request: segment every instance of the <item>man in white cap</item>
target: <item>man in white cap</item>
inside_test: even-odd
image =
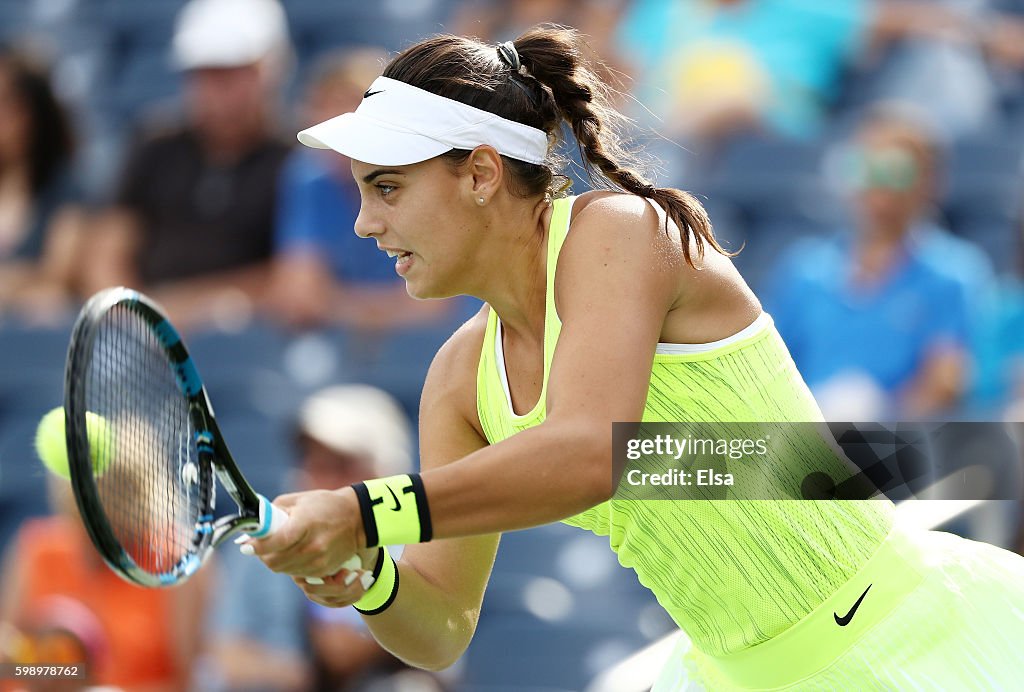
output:
[[[288,147],[274,133],[276,97],[290,54],[286,17],[277,0],[190,0],[179,13],[172,45],[172,61],[184,76],[184,117],[181,126],[144,139],[129,151],[113,208],[102,217],[87,267],[87,289],[122,284],[153,290],[178,321],[193,322],[217,311],[210,306],[220,301],[243,313],[266,280],[266,262],[271,252],[276,180]]]

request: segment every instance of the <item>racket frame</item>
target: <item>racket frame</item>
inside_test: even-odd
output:
[[[82,309],[73,328],[65,369],[65,428],[71,481],[77,505],[90,538],[107,564],[119,575],[129,581],[147,587],[163,587],[181,583],[198,570],[214,548],[232,535],[241,532],[262,536],[270,532],[274,511],[268,500],[257,493],[246,480],[230,453],[217,424],[207,392],[179,334],[156,303],[138,291],[123,287],[104,289],[91,298]],[[168,571],[156,575],[138,565],[119,542],[103,507],[92,465],[86,422],[87,386],[85,380],[100,325],[105,314],[121,305],[140,317],[161,346],[173,371],[180,392],[187,402],[189,418],[196,432],[194,441],[199,471],[200,515],[195,527],[190,550]],[[240,509],[237,514],[214,518],[214,474]]]

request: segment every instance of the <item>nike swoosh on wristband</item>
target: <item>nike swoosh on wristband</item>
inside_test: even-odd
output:
[[[834,613],[834,617],[836,622],[839,626],[844,627],[848,625],[854,616],[871,587],[872,583],[868,586],[857,600],[849,612],[845,616],[841,617],[838,614]]]
[[[396,512],[401,510],[401,504],[398,498],[389,486],[388,489],[393,499],[394,499],[395,505],[391,510]]]
[[[364,93],[363,97],[364,99],[383,92],[383,90],[379,90],[373,91],[368,90]]]

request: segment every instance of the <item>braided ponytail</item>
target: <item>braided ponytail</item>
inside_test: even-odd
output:
[[[589,172],[596,168],[608,183],[618,188],[656,202],[679,228],[686,261],[693,267],[689,241],[692,234],[699,258],[703,257],[705,245],[709,245],[720,253],[730,255],[715,239],[710,219],[700,202],[690,193],[677,189],[656,187],[639,171],[635,155],[627,151],[618,132],[630,121],[610,105],[610,89],[595,73],[582,52],[579,34],[571,28],[555,26],[540,26],[528,30],[513,42],[527,72],[548,89],[561,116],[570,125]]]
[[[582,52],[580,35],[573,29],[555,25],[542,25],[529,30],[512,42],[497,47],[464,37],[443,35],[423,40],[400,53],[386,68],[383,75],[547,132],[553,145],[561,137],[563,120],[570,125],[588,170],[608,187],[626,191],[656,202],[680,230],[685,259],[694,267],[690,251],[691,236],[701,258],[707,245],[730,257],[715,239],[707,213],[697,199],[682,190],[655,187],[639,170],[636,156],[627,150],[617,132],[630,122],[610,105],[610,88],[594,72]],[[503,157],[510,176],[511,193],[528,198],[558,191],[554,181],[563,164],[552,147],[545,163],[535,164]],[[468,157],[469,151],[454,149],[442,155],[456,166]]]

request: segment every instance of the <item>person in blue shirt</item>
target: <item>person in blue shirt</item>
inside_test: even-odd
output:
[[[819,135],[850,71],[870,64],[881,83],[868,82],[881,99],[911,89],[954,130],[967,130],[984,122],[992,90],[979,55],[986,54],[1001,65],[1020,65],[1014,38],[1024,34],[1024,23],[996,14],[982,21],[963,3],[934,0],[828,0],[636,0],[625,9],[615,39],[618,68],[633,77],[632,89],[640,105],[631,115],[671,140],[682,140],[688,150],[704,153],[700,145],[713,145],[741,132],[760,131],[792,139],[812,139]],[[658,152],[670,166],[692,164],[693,155],[670,143]],[[913,56],[893,57],[880,50],[913,38]]]
[[[765,301],[800,370],[828,417],[854,420],[919,418],[942,414],[958,403],[968,384],[973,345],[993,284],[990,261],[974,245],[939,228],[928,218],[937,176],[938,151],[925,129],[908,111],[884,105],[869,113],[860,126],[849,163],[855,197],[849,233],[798,241],[787,251],[775,269]]]

